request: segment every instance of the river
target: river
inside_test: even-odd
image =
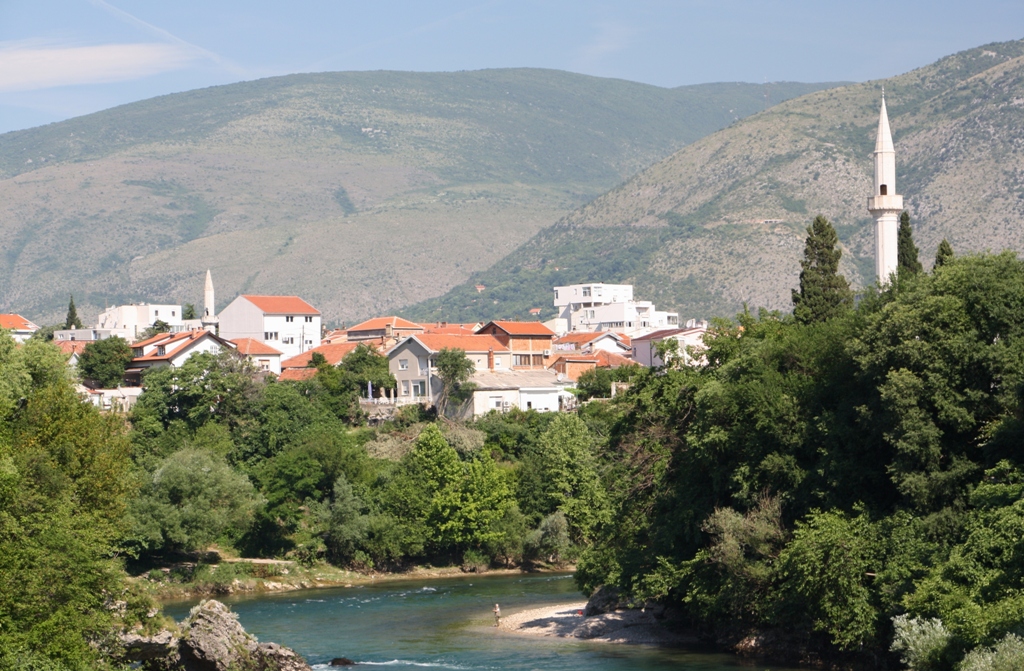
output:
[[[323,588],[293,592],[230,596],[220,599],[236,612],[242,625],[262,641],[272,641],[294,648],[317,668],[324,668],[333,657],[347,657],[365,665],[400,667],[432,667],[440,669],[512,669],[558,671],[607,671],[679,669],[689,671],[783,671],[781,667],[752,664],[727,655],[560,639],[539,638],[495,631],[490,610],[498,602],[505,614],[532,607],[582,600],[570,575],[502,576],[426,580],[394,581],[343,588]],[[164,612],[180,621],[193,603],[165,604]]]

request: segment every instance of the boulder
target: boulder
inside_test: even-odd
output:
[[[180,668],[185,671],[311,671],[303,658],[293,651],[277,644],[259,644],[255,637],[247,633],[237,620],[237,616],[217,600],[205,600],[193,609],[182,625],[183,634],[179,642]]]
[[[585,617],[590,617],[614,611],[624,607],[621,601],[621,593],[619,589],[612,586],[602,585],[595,590],[588,601],[584,611]]]
[[[146,668],[174,668],[180,661],[178,652],[179,640],[171,631],[163,630],[152,636],[144,636],[135,632],[122,633],[119,637],[123,650],[120,656],[121,660],[129,662],[139,662]]]
[[[343,657],[331,659],[330,666],[350,666],[356,664],[353,660]]]

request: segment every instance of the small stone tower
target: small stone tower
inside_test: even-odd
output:
[[[211,273],[209,268],[206,275],[204,290],[204,309],[201,321],[204,329],[211,331],[216,332],[219,320],[216,315],[215,306],[215,296]]]
[[[876,278],[879,286],[886,285],[897,271],[898,261],[898,218],[903,209],[903,197],[896,194],[895,181],[895,151],[889,124],[883,91],[882,101],[874,154],[874,195],[868,198],[868,209],[874,219],[875,227],[875,258]]]

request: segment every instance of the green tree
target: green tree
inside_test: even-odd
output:
[[[937,251],[933,269],[941,267],[951,262],[954,257],[954,252],[950,243],[944,238],[939,245]]]
[[[158,319],[150,326],[139,333],[138,340],[145,340],[161,334],[167,333],[170,331],[170,327],[167,322]]]
[[[849,311],[853,304],[853,294],[846,279],[838,272],[842,251],[838,247],[838,237],[831,223],[824,216],[818,215],[808,229],[804,257],[801,262],[800,289],[792,292],[795,318],[804,324],[825,321]]]
[[[249,528],[257,509],[265,503],[245,476],[234,471],[223,458],[207,451],[185,448],[169,456],[147,479],[138,498],[132,503],[131,512],[134,524],[132,535],[144,549],[153,552],[203,550],[211,543],[222,538],[237,539]]]
[[[444,348],[436,355],[434,363],[442,386],[437,403],[439,412],[443,417],[449,413],[449,405],[454,401],[460,405],[471,395],[472,387],[467,383],[475,370],[475,365],[466,355],[464,350],[456,348]]]
[[[101,388],[112,388],[121,384],[124,376],[124,371],[133,358],[133,349],[123,338],[115,336],[107,339],[91,342],[86,345],[79,358],[78,367],[83,378],[94,380]]]
[[[921,272],[923,268],[918,258],[919,251],[914,242],[911,229],[909,213],[905,211],[901,213],[898,234],[898,273],[905,275],[912,275]]]
[[[66,317],[63,329],[70,329],[74,328],[78,329],[82,328],[82,323],[78,315],[74,301],[73,296],[70,296],[69,303]]]
[[[194,304],[190,303],[186,303],[183,308],[182,319],[185,320],[193,320],[197,319],[196,314],[196,309]]]

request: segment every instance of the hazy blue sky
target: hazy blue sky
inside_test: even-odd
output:
[[[1020,0],[889,0],[760,0],[635,0],[619,2],[588,0],[397,1],[281,0],[0,0],[0,132],[42,124],[161,94],[281,74],[333,70],[455,70],[525,66],[553,68],[668,86],[717,81],[860,81],[894,75],[931,62],[944,55],[990,42],[1024,38],[1024,3]]]

